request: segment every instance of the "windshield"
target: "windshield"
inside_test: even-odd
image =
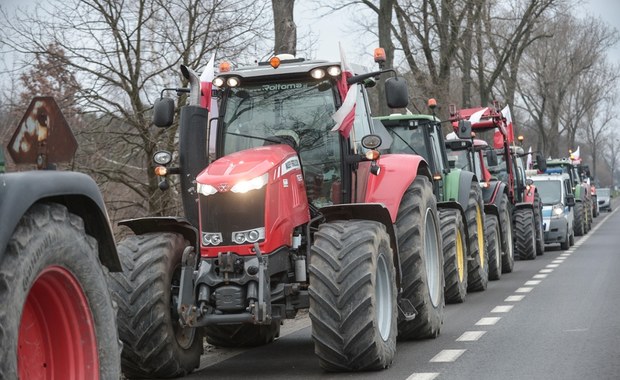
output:
[[[597,197],[598,196],[605,197],[609,197],[610,195],[610,189],[608,188],[600,188],[596,190]]]
[[[225,155],[251,148],[272,144],[279,139],[286,139],[294,144],[298,151],[302,164],[308,196],[311,202],[320,207],[338,201],[332,193],[332,186],[342,180],[339,133],[330,131],[335,124],[331,116],[336,112],[335,99],[335,90],[329,80],[319,82],[285,82],[255,85],[231,88],[226,99],[225,112],[223,119],[223,130],[220,134],[223,150],[220,154]]]
[[[299,147],[300,152],[322,148],[329,142],[324,137],[335,124],[331,117],[335,111],[334,98],[331,85],[329,81],[304,83],[285,83],[265,84],[232,88],[227,98],[224,119],[224,147],[223,156],[234,152],[263,145],[267,142],[263,139],[277,136],[284,136],[294,140]]]
[[[472,171],[469,158],[469,152],[466,150],[454,150],[447,149],[448,160],[451,162],[456,162],[454,167],[458,169],[462,169],[466,171]]]
[[[544,205],[552,205],[561,203],[561,193],[562,195],[561,186],[561,181],[549,180],[544,181],[534,181],[539,194]]]
[[[504,159],[503,152],[497,153],[497,165],[491,166],[488,162],[488,150],[484,150],[484,162],[485,166],[491,175],[499,180],[503,182],[508,182],[508,175],[507,170],[506,163]]]
[[[429,159],[424,138],[424,132],[423,127],[410,126],[395,127],[391,126],[387,129],[394,140],[389,151],[391,153],[416,154],[421,156],[428,161]]]

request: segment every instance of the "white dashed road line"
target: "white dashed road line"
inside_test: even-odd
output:
[[[523,295],[510,295],[512,296],[508,296],[505,300],[505,302],[517,302],[522,300],[525,296]]]
[[[547,277],[549,275],[547,274],[537,274],[533,276],[533,278],[538,279],[543,279]]]
[[[491,309],[491,313],[506,313],[510,311],[514,306],[512,305],[499,305],[501,306],[496,306],[492,311]]]
[[[413,374],[409,376],[406,380],[432,380],[436,378],[436,377],[440,375],[440,373],[413,373]]]
[[[459,338],[456,339],[456,341],[468,341],[466,342],[476,341],[480,339],[486,332],[487,331],[466,331],[466,332],[462,334]]]
[[[549,273],[553,272],[553,269],[542,269],[538,272],[543,273]]]
[[[539,280],[532,280],[528,281],[523,285],[528,286],[532,286],[540,284],[542,282]]]
[[[531,287],[523,287],[516,289],[515,293],[528,293],[532,291],[534,289]]]
[[[461,356],[466,350],[464,349],[446,349],[448,350],[443,350],[439,352],[436,356],[431,359],[430,362],[453,362]]]
[[[486,318],[482,318],[474,325],[481,326],[485,326],[494,325],[502,318],[500,317],[484,317]]]

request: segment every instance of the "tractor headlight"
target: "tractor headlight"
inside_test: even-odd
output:
[[[247,193],[248,191],[255,190],[259,189],[266,185],[268,181],[268,172],[262,175],[254,178],[250,180],[244,181],[239,182],[232,187],[230,191],[237,193]]]
[[[260,240],[265,238],[265,228],[263,227],[253,229],[244,231],[237,231],[232,233],[232,239],[236,244],[253,243],[257,242]]]
[[[211,245],[215,246],[221,244],[223,240],[222,241],[222,237],[221,233],[215,233],[203,232],[202,235],[202,244],[206,246]]]
[[[202,195],[207,196],[217,193],[217,189],[211,185],[198,183],[197,186],[197,192]]]
[[[557,204],[552,206],[552,217],[557,218],[563,216],[564,212],[564,205],[562,204]]]

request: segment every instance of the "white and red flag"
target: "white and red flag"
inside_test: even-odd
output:
[[[201,106],[210,110],[208,111],[212,111],[211,106],[212,90],[214,75],[214,65],[215,53],[214,53],[205,68],[200,77],[200,86],[202,95],[201,98]]]
[[[506,125],[507,139],[509,143],[513,143],[514,141],[514,134],[513,123],[509,106],[506,106],[505,108],[501,110],[501,114],[506,118]]]
[[[218,117],[218,106],[216,98],[212,98],[213,80],[215,75],[214,68],[215,53],[214,53],[205,68],[200,77],[200,84],[202,96],[201,97],[201,106],[208,109],[209,131],[209,153],[215,153],[216,128],[214,125],[212,128],[210,120]]]
[[[341,77],[337,84],[337,88],[341,97],[342,103],[341,107],[332,115],[332,119],[337,123],[332,129],[332,131],[339,131],[343,137],[348,138],[354,122],[357,95],[359,91],[357,83],[350,86],[350,88],[346,80],[353,75],[353,71],[346,61],[342,46],[339,44],[341,64]]]
[[[526,169],[531,169],[533,168],[532,155],[532,149],[530,145],[528,152],[526,163]]]
[[[473,124],[480,122],[481,119],[484,114],[488,109],[488,107],[486,107],[474,113],[469,117],[469,121]]]

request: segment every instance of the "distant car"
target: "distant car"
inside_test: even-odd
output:
[[[599,209],[601,211],[606,210],[609,212],[613,211],[612,210],[611,203],[611,192],[610,188],[599,188],[598,190],[597,188],[597,193]]]
[[[530,177],[535,184],[543,204],[542,217],[543,215],[544,239],[545,244],[559,243],[562,250],[567,250],[574,242],[574,231],[573,229],[575,198],[571,192],[570,179],[566,173],[559,174],[535,175]]]

